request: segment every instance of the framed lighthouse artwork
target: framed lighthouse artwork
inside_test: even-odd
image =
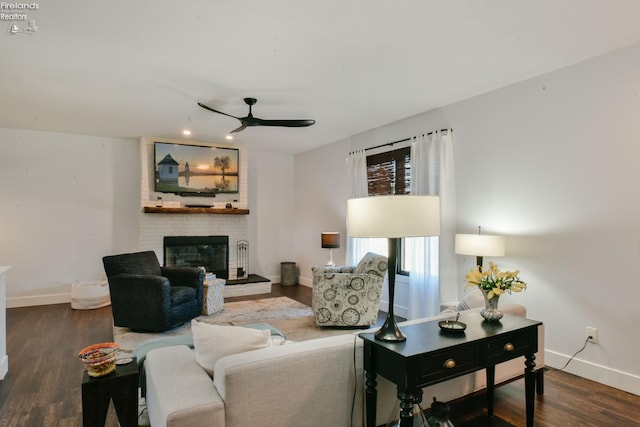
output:
[[[154,142],[154,164],[155,168],[154,181],[154,191],[161,193],[171,193],[181,195],[205,196],[213,197],[217,194],[230,193],[238,193],[239,183],[239,149],[199,145],[193,145],[162,142]]]

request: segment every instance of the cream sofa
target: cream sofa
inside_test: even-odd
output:
[[[194,351],[186,346],[173,346],[152,350],[147,355],[145,363],[148,414],[152,427],[169,426],[191,426],[240,427],[264,425],[272,426],[364,426],[363,372],[362,341],[355,332],[341,335],[265,348],[223,357],[215,364],[213,380],[197,362]],[[434,396],[441,401],[452,400],[486,387],[485,371],[478,371],[424,389],[423,408],[427,408]],[[398,418],[399,406],[396,396],[396,387],[384,378],[378,377],[377,425],[383,425]],[[495,376],[496,384],[521,376],[524,371],[524,357],[497,365]],[[539,350],[536,356],[536,370],[544,367],[544,330],[542,325],[539,331]],[[501,305],[503,311],[525,316],[525,307],[515,304]],[[432,318],[415,320],[404,324],[440,318],[451,318],[451,311]]]

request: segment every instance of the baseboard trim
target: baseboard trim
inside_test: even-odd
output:
[[[304,286],[312,288],[313,286],[313,279],[308,278],[300,276],[298,279],[299,284]]]
[[[34,296],[14,297],[7,298],[7,308],[15,308],[22,307],[46,305],[66,303],[71,303],[71,293],[60,293],[58,294],[38,295]]]
[[[640,377],[638,376],[576,358],[574,358],[567,366],[564,371],[596,382],[628,392],[636,395],[640,395]],[[569,356],[545,349],[545,365],[558,369],[562,368],[571,357]]]

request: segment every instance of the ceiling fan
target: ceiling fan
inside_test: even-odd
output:
[[[240,132],[247,127],[258,126],[268,126],[291,127],[304,127],[313,125],[316,120],[308,119],[278,119],[274,120],[262,119],[253,116],[252,111],[252,106],[257,103],[257,98],[244,98],[244,102],[249,106],[249,114],[245,117],[237,117],[212,108],[202,103],[198,102],[198,105],[207,110],[234,118],[241,122],[241,126],[231,131],[230,133]]]

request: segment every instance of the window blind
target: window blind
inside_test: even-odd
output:
[[[411,175],[410,162],[410,147],[403,148],[373,155],[367,156],[368,196],[382,195],[409,194],[410,190],[410,179]]]

